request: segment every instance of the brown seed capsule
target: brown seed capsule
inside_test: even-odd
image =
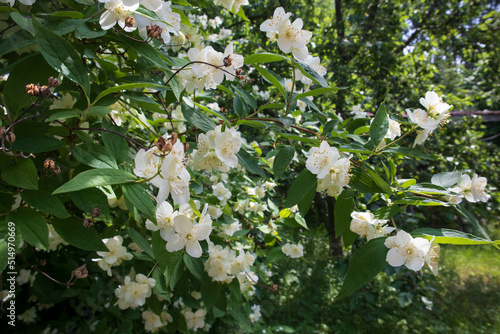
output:
[[[174,143],[175,144],[178,138],[178,136],[175,132],[171,135],[170,140],[173,146]]]
[[[52,92],[49,86],[48,86],[45,85],[40,87],[40,95],[42,98],[46,98],[52,94]]]
[[[52,159],[48,158],[44,161],[44,168],[47,170],[53,170],[55,167],[55,163]]]
[[[235,72],[236,76],[242,75],[241,74],[242,70],[240,69],[242,68],[239,68],[235,70]]]
[[[278,287],[278,285],[277,284],[273,284],[271,288],[271,289],[273,292],[277,291]]]
[[[45,266],[47,264],[47,260],[45,259],[40,259],[38,262],[40,266]]]
[[[39,93],[40,88],[39,85],[36,85],[32,83],[27,85],[26,86],[26,92],[31,96],[39,96],[40,91]]]
[[[170,152],[172,150],[173,146],[170,140],[169,140],[165,146],[164,147],[162,152]]]
[[[92,219],[90,218],[84,218],[83,222],[83,226],[87,228],[88,228],[94,225],[94,223]]]
[[[52,172],[56,175],[60,173],[61,171],[60,167],[59,166],[55,166],[52,170]]]
[[[232,64],[232,60],[231,55],[226,56],[223,60],[224,66],[227,67],[231,66]]]
[[[11,144],[15,141],[16,137],[13,132],[8,132],[5,136],[5,140],[10,144]]]
[[[135,19],[132,17],[127,17],[125,20],[125,26],[128,27],[134,27],[135,23]]]
[[[147,27],[147,34],[150,38],[162,40],[161,33],[162,35],[163,30],[157,25],[150,25],[148,26]]]
[[[100,216],[101,212],[101,209],[99,208],[93,208],[92,211],[92,218],[96,218]]]
[[[159,137],[156,142],[155,145],[161,152],[165,152],[166,150],[167,141],[166,140],[164,137]]]
[[[50,87],[57,87],[61,84],[60,83],[58,79],[53,77],[49,77],[48,82]]]
[[[83,265],[75,269],[73,272],[76,278],[77,277],[78,279],[82,279],[87,277],[88,275],[88,271],[86,267],[86,264]]]
[[[2,126],[1,128],[0,126],[0,138],[6,137],[5,136],[7,132],[6,133],[6,128]]]
[[[188,151],[189,149],[189,145],[186,141],[184,144],[184,152]]]

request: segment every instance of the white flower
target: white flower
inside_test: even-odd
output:
[[[193,313],[190,309],[183,312],[182,312],[185,318],[187,327],[189,329],[193,329],[195,330],[199,328],[203,328],[205,325],[205,320],[206,312],[204,309],[200,309]]]
[[[292,244],[288,243],[284,245],[283,244],[282,249],[283,253],[288,256],[292,258],[299,258],[303,256],[303,245],[299,244]]]
[[[31,272],[30,270],[22,269],[19,272],[19,274],[16,279],[17,284],[20,285],[26,284],[26,283],[30,280]]]
[[[100,3],[105,3],[105,7],[106,11],[101,15],[99,22],[103,30],[107,30],[112,28],[117,22],[125,31],[132,31],[136,29],[136,27],[127,27],[125,24],[125,19],[132,16],[134,11],[138,9],[140,4],[138,0],[99,0]]]
[[[430,117],[437,120],[441,121],[445,118],[449,116],[449,114],[446,114],[447,112],[452,106],[446,103],[443,103],[441,98],[439,98],[438,94],[432,91],[427,91],[424,98],[420,98],[420,102],[427,110]]]
[[[166,248],[169,252],[179,251],[185,247],[188,254],[193,257],[198,258],[202,255],[202,250],[199,241],[208,239],[211,231],[212,225],[211,218],[207,215],[202,216],[200,223],[194,224],[190,219],[183,215],[177,215],[174,219],[175,234],[169,237]],[[208,216],[208,218],[203,218]]]
[[[480,201],[483,202],[487,202],[491,197],[490,195],[485,193],[487,183],[487,179],[484,177],[479,177],[475,173],[471,181],[470,175],[462,175],[456,187],[452,188],[451,191],[458,193],[462,193],[469,202],[476,202]]]
[[[362,111],[361,109],[361,105],[358,104],[358,105],[353,106],[353,108],[350,114],[353,115],[353,119],[364,118],[365,118],[368,116],[367,112]]]
[[[416,271],[420,270],[425,263],[425,257],[428,253],[431,246],[431,242],[423,238],[414,238],[407,232],[400,230],[396,236],[388,237],[385,242],[386,247],[390,248],[386,258],[387,262],[392,266],[397,267],[404,265],[409,269]]]
[[[145,321],[145,325],[144,323],[145,329],[147,331],[156,332],[156,331],[164,326],[161,320],[160,316],[156,315],[154,312],[150,311],[145,311],[142,313],[142,317]]]
[[[46,224],[48,225],[49,233],[49,250],[54,251],[55,251],[60,244],[67,245],[69,244],[56,232],[52,224]]]
[[[374,219],[374,214],[367,212],[357,212],[355,211],[351,213],[352,220],[350,226],[350,230],[362,237],[366,237],[368,241],[375,238],[382,237],[392,232],[396,228],[387,226],[387,220]]]
[[[277,32],[280,25],[291,16],[291,13],[286,13],[283,8],[284,7],[279,7],[275,9],[273,17],[263,22],[260,26],[260,30],[266,32]]]
[[[128,276],[125,277],[123,285],[121,285],[115,290],[115,294],[118,299],[117,303],[120,309],[134,308],[134,309],[145,304],[146,298],[150,297],[152,293],[152,289],[156,283],[155,279],[149,278],[142,274],[138,274],[136,277],[136,282],[131,281],[131,278]]]
[[[231,197],[231,192],[226,188],[222,182],[220,182],[215,185],[212,186],[213,191],[215,196],[221,201],[221,205],[225,205],[225,204]]]
[[[340,157],[338,149],[334,147],[330,147],[327,141],[322,141],[319,148],[314,147],[310,149],[308,158],[306,162],[306,168],[312,173],[317,175],[318,179],[322,179],[329,173],[330,169]]]
[[[109,252],[98,251],[97,254],[103,258],[101,259],[92,259],[93,261],[97,261],[102,270],[106,270],[109,276],[111,276],[111,267],[120,265],[123,261],[132,259],[133,255],[127,252],[126,247],[122,246],[123,240],[121,236],[118,235],[112,238],[102,240],[105,245],[108,248]]]
[[[438,259],[440,255],[440,246],[433,240],[432,239],[431,242],[430,248],[428,252],[425,256],[424,259],[426,264],[431,270],[436,277],[438,274],[438,266],[439,264]]]
[[[36,311],[35,307],[32,307],[24,312],[24,313],[18,316],[18,319],[22,321],[27,324],[34,323],[35,321],[36,315]]]
[[[156,178],[152,180],[152,183],[159,188],[157,199],[158,203],[165,201],[170,194],[175,202],[179,204],[183,204],[188,203],[190,198],[189,185],[190,175],[183,163],[184,151],[182,143],[178,140],[174,145],[169,155],[165,157],[161,167],[160,178]]]
[[[135,167],[133,171],[136,176],[144,178],[149,179],[153,178],[158,172],[160,164],[160,156],[155,155],[156,151],[156,147],[145,151],[144,149],[140,149],[137,153],[134,159]]]
[[[177,211],[174,212],[172,205],[168,202],[164,201],[157,207],[156,214],[157,225],[148,219],[145,224],[147,229],[153,231],[159,231],[162,238],[167,241],[169,236],[175,233],[174,225],[173,221],[174,217],[178,215]]]
[[[261,312],[260,305],[255,305],[255,303],[251,308],[252,310],[252,312],[249,316],[250,321],[253,323],[259,321],[262,315],[261,316]]]

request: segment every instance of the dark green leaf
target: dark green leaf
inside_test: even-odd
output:
[[[205,282],[201,287],[201,293],[204,306],[207,310],[210,310],[215,304],[220,295],[221,289],[221,284],[216,282]]]
[[[1,171],[1,178],[7,183],[14,186],[26,189],[38,190],[38,178],[37,171],[33,162],[32,159],[18,158],[16,163],[9,166]]]
[[[154,254],[152,249],[151,246],[147,240],[143,235],[133,228],[129,227],[127,230],[130,237],[141,249],[153,259],[154,259]]]
[[[317,189],[317,180],[316,175],[312,174],[308,169],[304,169],[293,183],[288,192],[287,199],[286,199],[284,207],[289,208],[297,204],[303,200],[308,194],[311,189]]]
[[[354,198],[354,192],[350,189],[344,189],[337,199],[334,208],[335,237],[338,237],[343,234],[346,229],[349,230],[351,219],[351,213],[353,212]]]
[[[83,87],[84,91],[88,96],[90,93],[90,85],[89,76],[85,65],[76,51],[71,44],[66,41],[53,32],[42,26],[36,18],[32,17],[35,33],[35,37],[38,43],[41,53],[49,65],[62,74]]]
[[[94,227],[86,228],[83,223],[73,219],[55,219],[52,223],[56,232],[68,243],[78,248],[89,251],[109,251]]]
[[[349,185],[356,190],[365,193],[381,193],[382,191],[367,173],[359,167],[354,167],[352,171],[352,175],[350,179]]]
[[[337,300],[347,296],[354,292],[372,280],[378,273],[384,269],[387,263],[386,258],[389,249],[384,244],[386,238],[377,238],[371,240],[364,245],[355,253],[350,262],[346,276],[340,292],[336,299]]]
[[[13,143],[12,148],[17,151],[36,153],[47,152],[51,151],[56,150],[63,146],[63,143],[59,140],[55,138],[49,137],[28,137],[22,138],[17,140]]]
[[[302,61],[296,60],[295,59],[295,63],[301,72],[307,77],[312,80],[317,84],[325,88],[328,88],[328,84],[324,77],[320,75],[308,64]]]
[[[366,170],[369,175],[375,183],[381,189],[387,194],[391,195],[392,193],[391,187],[387,183],[387,182],[380,177],[376,171],[375,171],[370,167],[366,166]]]
[[[248,171],[252,173],[260,176],[265,177],[265,175],[263,171],[259,166],[256,160],[249,153],[244,150],[244,148],[241,148],[237,155],[239,163]]]
[[[112,155],[116,160],[117,164],[123,162],[127,157],[129,152],[129,148],[127,140],[121,136],[113,133],[107,132],[103,132],[101,136],[104,144],[106,148]],[[120,128],[114,126],[108,125],[105,127],[109,130],[114,131],[118,133],[122,132]]]
[[[232,86],[236,93],[245,101],[254,109],[257,109],[257,103],[254,97],[251,95],[246,91],[234,85]]]
[[[399,211],[399,207],[396,205],[390,205],[392,206],[388,206],[382,207],[373,212],[375,218],[378,219],[388,220],[389,219],[396,215]]]
[[[206,280],[207,276],[204,270],[204,268],[203,261],[199,258],[194,258],[188,255],[189,254],[184,254],[183,257],[184,262],[189,270],[193,276],[201,282],[203,282]]]
[[[126,184],[122,186],[123,193],[126,199],[131,202],[134,207],[140,212],[146,216],[151,221],[156,224],[156,208],[153,202],[153,198],[150,196],[145,188],[142,184],[136,184]]]
[[[100,190],[96,188],[90,188],[78,191],[74,191],[70,193],[71,199],[76,206],[81,210],[85,212],[90,214],[94,208],[99,208],[101,211],[101,215],[109,216],[110,212],[107,196]]]
[[[128,172],[122,170],[110,169],[94,169],[92,170],[84,171],[54,191],[53,194],[70,192],[93,187],[126,183],[135,181],[136,177]]]
[[[7,267],[9,258],[8,245],[8,244],[6,241],[2,240],[0,240],[0,272],[3,272],[6,267]]]
[[[167,88],[163,85],[149,82],[144,82],[140,83],[138,82],[136,83],[130,83],[116,86],[112,87],[109,88],[100,93],[96,98],[93,103],[94,104],[99,100],[105,96],[116,92],[140,88],[155,88],[159,90],[164,90]]]
[[[373,142],[376,146],[383,140],[387,133],[389,129],[389,119],[387,115],[386,107],[385,106],[385,102],[382,102],[370,126],[370,131],[369,129],[370,136]]]
[[[34,210],[26,207],[21,207],[7,216],[7,221],[11,221],[15,223],[16,227],[16,230],[19,230],[24,240],[33,246],[40,248],[44,250],[48,250],[49,244],[49,232],[46,221],[42,215]]]
[[[281,247],[274,247],[267,253],[266,262],[271,263],[275,262],[282,258],[284,255],[284,254]]]
[[[92,143],[84,143],[80,145],[73,148],[73,154],[76,159],[82,163],[88,166],[96,168],[105,168],[118,169],[117,163],[108,150],[102,146],[98,144]]]
[[[299,209],[300,214],[301,214],[304,218],[307,213],[315,197],[316,192],[316,188],[311,188],[303,199],[297,204]]]
[[[246,112],[244,107],[243,102],[240,96],[238,95],[234,95],[233,100],[233,107],[234,111],[239,118],[243,118],[246,116]]]
[[[273,165],[273,171],[275,178],[276,179],[282,178],[281,177],[288,167],[293,159],[295,151],[293,147],[284,147],[279,151],[275,157]]]
[[[269,70],[263,68],[257,65],[253,65],[261,75],[268,81],[278,89],[283,96],[284,97],[288,96],[287,95],[283,86],[284,84],[284,80],[280,77]]]
[[[21,196],[24,201],[31,206],[40,211],[54,215],[60,218],[67,218],[71,216],[67,211],[64,205],[58,197],[51,195],[48,191],[42,190],[25,190],[21,192]]]
[[[479,222],[473,214],[460,205],[455,205],[454,207],[456,210],[458,212],[471,223],[476,230],[486,239],[491,241],[490,237],[489,236],[480,224]]]
[[[493,244],[496,242],[486,239],[480,238],[471,234],[459,231],[447,229],[420,228],[411,232],[412,236],[435,236],[434,241],[439,244],[471,245]]]
[[[182,112],[187,121],[191,124],[203,131],[207,132],[215,128],[215,123],[207,116],[200,111],[191,107],[184,103],[182,105]]]

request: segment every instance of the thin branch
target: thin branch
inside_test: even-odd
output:
[[[73,130],[87,130],[91,131],[91,130],[108,132],[120,136],[146,150],[147,150],[147,147],[146,147],[135,140],[127,136],[114,131],[102,128],[86,128],[76,127],[78,128],[73,128]]]

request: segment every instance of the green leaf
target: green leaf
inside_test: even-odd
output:
[[[365,193],[379,193],[383,192],[366,172],[359,167],[355,166],[352,171],[352,176],[350,179],[349,185],[356,190]]]
[[[366,170],[369,175],[375,183],[381,189],[387,194],[391,195],[392,193],[391,187],[387,183],[387,182],[380,177],[377,172],[374,171],[371,167],[367,166],[366,165]]]
[[[18,158],[16,163],[9,166],[1,171],[1,178],[7,183],[14,186],[26,189],[38,190],[38,174],[32,159]]]
[[[258,64],[274,62],[279,61],[283,61],[283,60],[287,61],[290,60],[286,57],[282,55],[271,53],[257,53],[259,54],[255,54],[247,56],[246,56],[244,60],[244,64],[248,65],[253,64]]]
[[[151,246],[147,240],[143,235],[133,228],[129,227],[127,230],[130,237],[141,249],[153,259],[154,259],[154,255],[153,250]]]
[[[207,276],[204,270],[204,268],[203,261],[199,258],[194,258],[188,255],[189,254],[184,254],[183,257],[184,262],[191,273],[197,279],[201,282],[203,282],[206,280]]]
[[[422,197],[414,196],[409,196],[403,199],[393,201],[393,204],[414,205],[419,206],[449,206],[449,203],[434,199],[423,199]]]
[[[304,218],[307,213],[315,197],[316,192],[316,188],[311,188],[303,199],[297,204],[299,209],[300,214],[301,214]]]
[[[105,116],[111,112],[111,109],[103,106],[93,106],[89,108],[87,116],[91,116],[101,117]]]
[[[261,67],[257,65],[254,65],[254,66],[260,74],[279,90],[283,97],[286,97],[287,95],[283,86],[284,82],[282,78],[268,70]]]
[[[344,189],[337,199],[334,208],[335,237],[338,237],[343,234],[346,229],[349,230],[351,219],[351,213],[353,212],[354,198],[354,192],[350,189]]]
[[[48,152],[51,151],[56,150],[63,146],[63,143],[59,140],[55,138],[49,137],[39,136],[41,137],[27,137],[19,139],[14,142],[12,146],[13,150],[18,151],[34,153]]]
[[[216,282],[205,282],[205,283],[201,285],[201,294],[204,305],[204,307],[208,310],[210,310],[215,304],[220,295],[221,291],[221,284]]]
[[[108,150],[102,146],[98,144],[92,143],[84,143],[80,145],[73,148],[73,154],[76,159],[82,163],[88,166],[96,168],[105,168],[118,169],[117,163]]]
[[[399,211],[399,207],[396,205],[390,205],[392,206],[388,206],[382,207],[373,212],[375,218],[378,219],[388,220],[389,219],[396,215]]]
[[[271,263],[275,262],[281,259],[284,255],[284,254],[281,247],[275,247],[272,249],[267,253],[266,262]]]
[[[79,54],[75,50],[72,45],[57,35],[40,24],[40,22],[34,17],[32,17],[35,33],[35,37],[38,43],[41,53],[49,65],[66,77],[80,85],[81,85],[87,95],[90,95],[90,84],[89,77],[86,66],[82,61]]]
[[[116,134],[108,132],[104,132],[101,134],[104,145],[108,151],[112,154],[117,163],[123,162],[127,157],[129,152],[129,148],[128,143],[126,139]],[[109,125],[106,125],[106,129],[114,131],[118,133],[123,132],[121,128]]]
[[[0,240],[0,272],[3,272],[6,267],[7,267],[9,259],[8,244],[5,240]]]
[[[303,200],[307,195],[311,189],[317,189],[317,180],[316,175],[312,174],[308,169],[304,169],[293,183],[288,192],[287,199],[286,199],[284,207],[289,208],[297,204]]]
[[[308,96],[315,96],[338,91],[340,89],[335,87],[333,88],[327,87],[329,88],[320,88],[312,90],[302,93],[298,94],[295,99],[298,100],[304,98]]]
[[[248,171],[254,174],[261,176],[265,178],[266,177],[263,171],[259,166],[256,160],[243,148],[241,148],[237,155],[239,163]]]
[[[70,193],[70,197],[74,204],[81,210],[85,212],[90,214],[94,208],[99,208],[101,211],[101,215],[109,216],[110,212],[107,196],[100,190],[96,188],[90,188],[78,191],[74,191]]]
[[[73,219],[56,219],[51,222],[56,232],[68,243],[78,248],[89,251],[109,251],[94,227],[86,228],[83,223]]]
[[[159,232],[155,231],[152,235],[152,246],[154,258],[158,263],[161,270],[164,274],[167,286],[173,289],[181,277],[184,270],[183,256],[181,251],[173,252],[168,252],[166,249],[166,243],[161,237]]]
[[[233,88],[238,95],[250,105],[253,109],[257,109],[257,103],[255,99],[251,94],[244,90],[234,85],[232,85]]]
[[[51,195],[48,191],[42,190],[25,190],[21,192],[21,196],[24,201],[31,206],[40,211],[54,215],[60,218],[67,218],[71,216],[67,211],[64,205],[58,197]]]
[[[288,167],[293,159],[295,151],[293,147],[284,147],[279,151],[275,157],[275,159],[273,165],[273,172],[276,180],[277,179],[281,178],[281,177]]]
[[[306,229],[309,229],[305,220],[300,213],[295,213],[294,218],[295,220],[298,224]]]
[[[369,129],[370,136],[373,142],[376,146],[383,140],[387,133],[389,129],[389,120],[384,102],[382,102],[370,126],[370,131]]]
[[[420,149],[413,148],[407,147],[389,147],[383,150],[384,153],[395,153],[402,154],[408,157],[421,158],[421,159],[432,160],[436,160],[440,157],[438,155],[432,154],[427,153]]]
[[[135,181],[136,177],[128,172],[122,170],[110,169],[93,169],[91,170],[85,171],[79,174],[69,181],[54,191],[53,194],[70,192],[93,187],[126,183]]]
[[[55,110],[53,111],[57,111],[48,118],[45,120],[48,124],[49,123],[55,120],[64,119],[75,117],[79,116],[81,112],[77,109],[61,109],[59,110]]]
[[[232,126],[228,119],[223,115],[222,114],[207,107],[198,103],[194,102],[192,103],[202,110],[219,118],[225,122],[228,127],[230,127]]]
[[[27,31],[33,36],[35,35],[32,22],[27,18],[21,14],[17,12],[12,12],[10,15],[13,21],[23,29]]]
[[[457,171],[453,171],[455,172],[446,172],[437,174],[432,177],[431,182],[436,185],[438,185],[444,188],[449,188],[453,186],[458,183],[462,174]]]
[[[423,228],[412,231],[411,233],[414,237],[419,236],[425,237],[430,240],[435,236],[434,241],[439,244],[469,245],[496,244],[492,241],[487,239],[480,238],[471,234],[459,231],[447,229],[442,229]]]
[[[243,102],[240,96],[236,95],[234,95],[233,100],[233,108],[236,114],[239,118],[243,118],[245,117],[247,113],[244,106]]]
[[[145,187],[141,184],[126,184],[122,186],[123,193],[126,199],[131,202],[134,207],[138,209],[138,211],[145,215],[151,221],[156,224],[156,208],[153,202],[153,198],[149,195]]]
[[[42,215],[34,210],[26,207],[21,207],[7,216],[7,221],[11,221],[15,223],[17,231],[19,230],[24,240],[33,246],[44,250],[48,250],[49,244],[49,233],[46,221]]]
[[[116,92],[127,90],[142,88],[156,88],[159,90],[164,90],[167,88],[163,85],[149,82],[144,82],[140,83],[130,83],[111,87],[105,90],[98,95],[92,104],[94,104],[99,100],[105,96]]]
[[[384,244],[386,238],[377,238],[371,240],[361,247],[353,256],[349,265],[345,279],[340,292],[335,299],[336,300],[346,297],[371,281],[378,273],[384,269],[387,263],[386,258],[389,249]]]
[[[474,215],[470,212],[460,205],[455,205],[454,207],[456,210],[458,212],[465,218],[476,228],[479,233],[483,235],[486,239],[491,241],[490,237],[488,235]]]
[[[215,124],[212,119],[211,119],[200,111],[189,106],[185,103],[182,103],[182,112],[187,121],[191,124],[203,131],[207,132],[215,128]]]
[[[320,75],[308,64],[302,61],[296,60],[295,59],[295,63],[299,69],[304,75],[312,80],[317,84],[325,88],[328,88],[328,84],[326,80]]]

